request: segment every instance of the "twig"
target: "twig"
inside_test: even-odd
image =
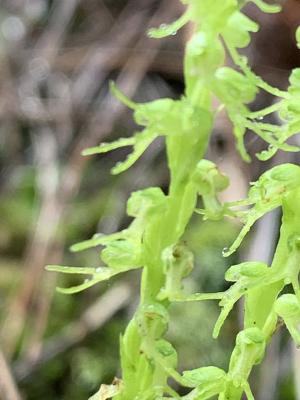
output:
[[[115,286],[103,295],[85,311],[78,321],[73,322],[64,328],[62,332],[46,341],[43,346],[43,348],[38,357],[33,360],[30,358],[24,358],[20,360],[15,364],[14,369],[18,381],[24,380],[34,373],[35,370],[61,353],[66,351],[71,347],[79,343],[90,333],[100,328],[119,310],[125,307],[129,303],[131,295],[130,286],[124,283]]]
[[[21,400],[22,398],[15,383],[15,382],[8,365],[1,349],[0,350],[0,392],[0,396],[2,400]]]

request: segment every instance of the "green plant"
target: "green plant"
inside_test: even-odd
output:
[[[85,155],[104,153],[125,146],[133,146],[133,153],[113,168],[112,173],[117,174],[129,168],[158,136],[165,136],[167,158],[170,171],[170,184],[168,194],[164,194],[160,188],[154,187],[132,193],[127,203],[127,213],[134,220],[126,230],[109,235],[96,234],[92,239],[72,246],[73,252],[104,245],[100,256],[106,266],[91,268],[48,266],[48,270],[66,273],[86,274],[92,277],[77,287],[57,289],[63,293],[75,293],[122,272],[142,267],[140,305],[120,340],[122,373],[122,380],[117,380],[110,386],[103,385],[93,399],[140,400],[169,398],[191,400],[203,400],[218,396],[220,400],[238,400],[244,392],[249,400],[254,399],[248,381],[252,368],[263,359],[266,345],[277,327],[278,318],[283,319],[293,339],[300,346],[300,334],[296,327],[300,321],[300,293],[298,279],[300,264],[300,167],[292,164],[279,165],[264,173],[250,188],[247,199],[223,204],[218,200],[218,194],[228,186],[229,180],[212,162],[204,159],[214,120],[221,108],[225,108],[232,123],[238,150],[245,161],[249,162],[250,158],[244,146],[245,129],[250,129],[268,144],[268,148],[256,156],[262,160],[267,160],[279,150],[298,151],[299,147],[288,144],[287,140],[300,130],[300,69],[294,70],[290,77],[290,85],[287,92],[274,88],[252,72],[245,57],[239,54],[238,49],[248,46],[251,32],[258,31],[259,26],[240,11],[246,0],[181,0],[187,7],[186,12],[176,22],[150,30],[149,34],[153,39],[175,34],[177,30],[191,20],[194,24],[195,32],[187,44],[184,62],[185,92],[180,100],[161,99],[139,105],[127,98],[112,84],[111,89],[120,100],[134,110],[134,121],[144,129],[129,138],[124,138],[83,151]],[[279,240],[271,267],[260,262],[245,262],[231,267],[225,274],[225,279],[233,284],[226,292],[185,294],[181,282],[193,270],[193,255],[181,239],[194,211],[208,219],[217,220],[227,216],[241,219],[245,226],[229,249],[224,249],[224,256],[228,256],[236,250],[256,220],[277,207],[281,207],[283,214]],[[178,353],[164,337],[169,321],[168,307],[171,302],[184,302],[216,299],[220,301],[221,311],[212,336],[217,337],[226,318],[235,304],[242,296],[245,302],[244,329],[238,334],[227,372],[219,368],[210,366],[180,373],[176,371]],[[279,99],[273,105],[253,113],[247,105],[254,100],[260,89],[266,91]],[[280,6],[267,4],[260,0],[252,0],[262,11],[271,13],[280,11]],[[191,391],[181,398],[169,384],[169,377]],[[280,126],[263,122],[263,117],[277,111],[282,122]],[[224,66],[225,50],[230,55],[238,70]],[[294,294],[279,295],[285,285],[292,285]],[[215,111],[211,104],[214,97],[219,99],[221,107]],[[196,208],[199,195],[202,199],[203,209]],[[298,29],[296,36],[298,43],[300,34]]]

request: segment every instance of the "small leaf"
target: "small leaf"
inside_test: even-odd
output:
[[[135,110],[138,106],[139,105],[131,100],[118,89],[116,85],[113,81],[110,81],[109,86],[112,93],[120,102],[127,106],[131,109]]]
[[[130,197],[127,202],[127,213],[129,216],[136,217],[144,213],[148,210],[152,208],[152,209],[160,206],[165,203],[166,197],[161,189],[157,187],[149,187],[149,188],[141,190],[131,193]]]
[[[255,210],[251,210],[248,214],[246,218],[246,222],[235,241],[233,243],[228,250],[224,250],[221,254],[225,257],[228,257],[236,251],[251,228],[258,219],[264,215],[264,212],[259,212]]]
[[[222,34],[226,42],[232,46],[238,48],[243,48],[247,46],[250,42],[251,38],[249,32],[257,32],[259,29],[259,25],[250,19],[250,18],[238,11],[229,18],[227,25],[222,32]]]
[[[64,273],[69,274],[94,274],[97,272],[98,268],[86,267],[73,267],[57,265],[48,265],[45,267],[47,271]]]
[[[164,339],[160,339],[155,341],[155,350],[163,357],[164,361],[164,366],[165,366],[172,369],[177,367],[178,359],[177,353],[171,343]]]
[[[229,282],[236,282],[242,277],[249,277],[251,278],[256,277],[258,278],[265,275],[269,270],[267,264],[260,262],[246,262],[231,266],[226,272],[225,275],[225,280]]]
[[[89,155],[105,153],[122,147],[133,146],[135,142],[135,137],[131,137],[129,138],[121,138],[113,142],[109,143],[103,143],[98,146],[93,147],[85,149],[82,153],[83,156],[87,156]]]
[[[275,312],[283,318],[286,319],[291,319],[295,318],[298,321],[300,318],[300,306],[299,301],[295,295],[291,294],[284,294],[277,299],[275,303]]]
[[[153,28],[149,29],[148,34],[149,38],[163,38],[172,35],[176,35],[177,31],[183,27],[189,20],[189,12],[185,12],[181,17],[172,23],[167,25],[168,24],[163,24],[158,28]]]
[[[277,13],[281,11],[281,5],[269,4],[261,0],[250,0],[254,3],[255,3],[260,10],[266,13]]]
[[[105,234],[99,233],[95,234],[91,239],[77,243],[71,246],[70,250],[73,252],[77,252],[102,245],[105,245],[114,240],[123,239],[128,231],[125,228],[125,230],[108,235],[103,235]]]
[[[110,242],[101,252],[101,257],[102,261],[110,267],[114,269],[119,269],[131,267],[133,268],[136,267],[141,266],[142,262],[141,261],[140,246],[136,243],[132,242],[128,240],[118,240]]]
[[[155,137],[151,135],[143,135],[143,138],[140,133],[139,135],[136,135],[136,141],[134,145],[134,148],[133,152],[128,155],[125,161],[119,162],[113,167],[111,171],[113,175],[116,175],[122,173],[133,165],[145,151],[149,146],[151,144]],[[143,133],[145,134],[145,130]]]
[[[217,384],[224,381],[225,383],[226,373],[222,369],[212,366],[208,366],[210,367],[205,367],[199,368],[192,370],[183,372],[183,382],[190,387],[199,387],[209,384],[213,383]]]
[[[91,280],[86,280],[86,281],[79,285],[67,288],[57,287],[56,289],[59,293],[66,294],[73,294],[78,293],[86,289],[91,287],[101,281],[102,280],[96,279],[89,279]],[[108,278],[109,277],[105,278],[108,279]]]

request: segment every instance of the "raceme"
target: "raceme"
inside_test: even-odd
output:
[[[239,50],[249,45],[251,32],[258,32],[259,26],[242,12],[242,6],[251,1],[231,0],[181,0],[187,9],[178,20],[168,25],[164,24],[149,31],[149,37],[158,38],[173,35],[188,22],[193,22],[194,32],[187,44],[184,59],[185,92],[178,101],[166,98],[138,104],[129,99],[111,82],[111,90],[118,99],[132,109],[135,122],[143,128],[131,136],[84,150],[83,155],[102,154],[121,147],[132,147],[131,154],[112,169],[112,174],[118,174],[131,167],[157,137],[164,136],[170,176],[168,195],[156,186],[132,193],[127,203],[127,214],[133,218],[128,228],[110,235],[95,234],[91,239],[74,245],[72,251],[81,251],[102,245],[101,258],[103,264],[97,268],[48,265],[47,270],[90,276],[81,285],[69,288],[57,288],[61,293],[75,293],[118,274],[134,269],[142,269],[140,303],[134,316],[120,340],[122,377],[109,385],[103,385],[91,399],[139,400],[166,399],[203,400],[218,396],[219,400],[239,400],[244,393],[249,400],[254,399],[248,380],[253,366],[262,362],[266,347],[277,327],[279,319],[283,320],[296,344],[300,346],[300,292],[298,279],[300,264],[300,166],[292,164],[284,164],[273,167],[251,185],[247,198],[230,203],[222,203],[218,196],[229,184],[229,178],[212,162],[204,159],[215,118],[223,108],[231,121],[238,151],[246,163],[251,161],[244,144],[245,130],[250,130],[266,142],[266,149],[255,156],[266,161],[280,150],[294,152],[300,150],[286,141],[300,131],[300,69],[293,70],[290,76],[288,89],[283,91],[271,86],[252,71],[245,56],[240,55]],[[225,275],[225,280],[233,283],[226,292],[210,293],[185,293],[182,282],[193,270],[193,255],[181,238],[194,212],[206,219],[217,220],[227,217],[240,219],[244,225],[235,242],[223,251],[224,258],[235,252],[254,223],[261,217],[275,208],[282,208],[282,221],[279,239],[271,266],[259,262],[246,262],[231,266]],[[181,373],[177,371],[177,352],[165,338],[169,322],[169,305],[173,302],[218,300],[221,310],[212,335],[217,338],[228,315],[240,298],[245,302],[244,329],[238,333],[227,372],[212,365]],[[254,112],[248,106],[262,89],[275,97],[272,105]],[[262,12],[275,13],[281,11],[279,6],[265,3],[261,0],[251,0]],[[187,395],[181,396],[171,387],[171,380],[190,390]],[[265,122],[263,118],[275,112],[279,115],[281,126]],[[231,57],[234,67],[225,66],[225,52]],[[286,285],[291,285],[293,294],[280,294]],[[300,49],[300,29],[296,31],[296,43]],[[217,98],[221,106],[217,109],[213,109],[212,102]],[[204,208],[199,209],[196,205],[200,196]]]

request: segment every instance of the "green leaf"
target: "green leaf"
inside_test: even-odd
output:
[[[196,387],[209,385],[213,383],[217,385],[224,385],[226,377],[226,373],[222,369],[212,366],[204,367],[188,371],[183,371],[183,379],[184,383],[190,387]]]
[[[144,304],[140,307],[135,317],[139,328],[141,332],[141,334],[153,339],[158,339],[163,336],[166,331],[168,327],[169,319],[169,315],[167,309],[161,304],[157,302],[153,302]]]
[[[129,138],[121,138],[113,142],[109,143],[103,143],[98,146],[85,149],[82,153],[83,156],[86,156],[96,154],[100,154],[104,153],[123,147],[129,146],[133,146],[134,145],[136,140],[134,136]]]
[[[47,271],[57,272],[69,274],[83,274],[92,275],[96,273],[99,267],[95,268],[91,267],[73,267],[57,265],[48,265],[45,267]]]
[[[131,241],[127,240],[119,240],[110,242],[101,252],[101,257],[102,261],[110,267],[114,269],[119,269],[131,267],[132,268],[140,267],[142,265],[141,254],[139,245]]]
[[[172,23],[167,25],[168,24],[163,24],[158,28],[152,28],[148,30],[148,36],[151,38],[163,38],[172,35],[176,35],[177,31],[183,27],[189,20],[190,16],[189,12],[185,12],[181,17]]]
[[[259,25],[253,21],[248,17],[241,12],[237,11],[230,17],[227,24],[225,28],[222,32],[224,39],[230,46],[237,48],[243,48],[249,45],[251,38],[249,32],[257,32],[259,29]]]
[[[161,189],[156,187],[151,187],[146,189],[141,190],[131,193],[130,197],[127,202],[127,213],[129,216],[136,217],[146,213],[150,209],[151,209],[165,205],[166,197]]]
[[[176,350],[174,348],[171,343],[164,339],[160,339],[155,341],[155,350],[163,357],[164,361],[164,366],[166,366],[169,368],[175,369],[177,366],[178,362],[178,358]]]
[[[266,13],[277,13],[281,11],[281,6],[276,4],[269,4],[261,0],[249,0],[256,4],[258,8],[262,11]]]
[[[231,266],[226,272],[225,276],[225,280],[231,282],[235,282],[242,278],[243,277],[255,278],[259,278],[266,275],[269,271],[267,264],[260,262],[245,262],[235,265]]]
[[[293,294],[284,294],[277,299],[275,303],[275,312],[283,318],[288,320],[289,319],[294,320],[298,323],[300,319],[300,306],[299,301],[295,295]]]
[[[294,164],[286,163],[275,167],[261,175],[258,181],[254,183],[252,188],[248,191],[248,204],[255,204],[245,215],[244,222],[245,224],[240,233],[230,248],[223,251],[223,256],[227,257],[237,250],[246,235],[254,223],[265,214],[278,207],[282,204],[283,198],[290,192],[300,186],[300,167]]]
[[[71,267],[56,265],[47,266],[47,270],[52,271],[70,274],[74,273],[77,274],[88,274],[92,275],[91,279],[87,279],[81,284],[71,287],[67,288],[57,287],[57,291],[61,293],[68,294],[72,294],[80,292],[96,284],[109,279],[117,274],[125,272],[135,268],[134,266],[123,266],[119,268],[115,268],[115,269],[107,267],[87,268]]]
[[[216,93],[225,104],[230,106],[235,104],[241,103],[246,104],[252,102],[255,98],[258,91],[256,85],[251,82],[247,77],[240,73],[229,67],[222,67],[217,70],[215,74],[216,80],[217,80],[215,88]]]
[[[57,287],[56,289],[59,293],[66,294],[73,294],[78,293],[93,286],[99,282],[101,282],[102,281],[98,279],[89,279],[91,280],[87,280],[84,282],[82,284],[67,288]],[[109,279],[109,277],[106,278],[101,280]]]
[[[134,147],[133,152],[128,155],[125,161],[121,162],[119,162],[113,167],[111,171],[113,175],[116,175],[123,172],[132,166],[139,158],[145,151],[157,136],[151,132],[144,130],[144,131],[135,135],[135,142],[132,147]]]
[[[100,233],[94,234],[92,238],[88,240],[77,243],[71,246],[70,250],[73,252],[77,252],[81,251],[95,247],[102,245],[105,245],[112,241],[124,238],[127,235],[128,231],[126,228],[125,230],[108,235],[107,235]]]
[[[109,84],[110,90],[112,93],[118,100],[129,108],[133,109],[134,110],[139,106],[138,104],[134,102],[125,95],[117,88],[116,84],[112,81],[110,81]]]

